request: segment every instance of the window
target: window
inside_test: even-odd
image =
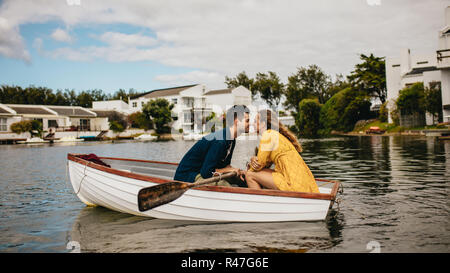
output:
[[[58,124],[56,120],[48,120],[48,125],[49,129],[51,127],[58,128]]]
[[[393,67],[400,67],[400,64],[395,64],[393,65],[391,66]]]
[[[184,123],[191,123],[192,121],[192,113],[190,112],[184,112]]]
[[[133,102],[132,105],[133,108],[136,108],[137,106],[137,102]]]
[[[90,119],[80,119],[80,130],[83,131],[90,131]]]
[[[172,98],[172,100],[171,100],[173,104],[177,104],[177,98]]]
[[[426,64],[429,62],[427,61],[420,61],[422,62],[417,62],[417,64]]]
[[[7,119],[5,118],[0,118],[0,131],[7,131]]]
[[[141,104],[142,108],[144,105],[144,101],[142,101]]]

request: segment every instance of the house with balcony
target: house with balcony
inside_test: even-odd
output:
[[[444,121],[450,121],[450,24],[450,6],[445,9],[446,26],[439,32],[439,48],[436,53],[423,54],[419,55],[412,55],[410,49],[406,48],[401,50],[399,57],[387,57],[385,62],[386,74],[386,81],[388,108],[392,109],[399,94],[399,91],[406,87],[410,86],[417,82],[422,82],[425,87],[429,87],[433,82],[441,84],[441,87]],[[424,120],[424,124],[431,125],[433,121],[431,115],[427,114]],[[389,113],[389,123],[393,122]]]
[[[175,106],[172,110],[172,116],[174,120],[170,127],[177,131],[181,129],[186,133],[201,133],[205,131],[206,118],[214,111],[218,116],[223,114],[230,107],[236,104],[242,104],[250,106],[252,102],[251,91],[242,86],[232,88],[213,90],[207,90],[206,86],[202,84],[189,85],[153,90],[131,98],[129,104],[132,112],[142,111],[143,106],[152,99],[161,98],[166,99]]]
[[[207,107],[206,102],[206,98],[204,95],[206,88],[204,84],[195,84],[193,85],[189,85],[153,90],[139,95],[130,99],[129,103],[132,112],[142,111],[144,105],[152,99],[163,98],[167,100],[174,105],[172,112],[172,117],[174,120],[171,125],[173,129],[177,130],[181,129],[185,132],[203,132],[205,118],[211,114],[211,108]]]

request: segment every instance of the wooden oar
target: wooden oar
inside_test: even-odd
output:
[[[139,211],[144,211],[166,204],[175,200],[185,193],[188,189],[201,186],[207,184],[213,183],[225,178],[235,177],[238,173],[234,171],[219,176],[215,176],[195,183],[179,182],[169,182],[141,189],[138,194],[138,203]]]

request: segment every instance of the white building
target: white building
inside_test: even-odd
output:
[[[450,6],[448,6],[445,11],[445,25],[439,32],[439,43],[438,41],[439,48],[437,51],[437,66],[441,73],[441,85],[442,95],[443,115],[444,121],[450,121]]]
[[[114,111],[116,111],[124,114],[128,114],[132,111],[130,109],[129,104],[128,104],[122,100],[110,100],[106,101],[94,101],[93,103],[92,110]]]
[[[142,111],[142,107],[148,102],[153,99],[162,98],[166,99],[175,106],[172,110],[172,116],[175,120],[171,125],[173,129],[177,130],[182,129],[185,133],[192,132],[198,133],[205,131],[205,119],[213,112],[220,115],[226,111],[230,107],[236,104],[251,105],[251,92],[246,88],[241,86],[234,88],[215,90],[207,90],[205,85],[200,84],[191,85],[153,90],[130,99],[130,106],[132,112]]]
[[[387,57],[385,65],[386,67],[386,76],[387,94],[388,108],[392,109],[399,94],[400,90],[417,82],[423,82],[425,87],[429,87],[431,82],[441,82],[443,110],[444,121],[450,120],[450,58],[443,57],[439,61],[439,56],[450,52],[449,24],[450,20],[450,7],[446,8],[446,22],[447,26],[439,33],[440,37],[440,50],[437,51],[438,57],[433,53],[422,55],[411,55],[410,49],[402,49],[399,57]],[[427,125],[432,123],[431,115],[427,115]],[[389,114],[389,123],[393,121]],[[447,107],[449,110],[445,110]]]
[[[252,100],[251,91],[243,86],[238,86],[240,87],[215,90],[211,90],[205,93],[207,104],[212,110],[214,112],[218,114],[225,112],[233,105],[244,105],[249,106],[252,104]]]

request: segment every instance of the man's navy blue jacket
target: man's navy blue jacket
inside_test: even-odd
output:
[[[235,145],[235,140],[231,138],[230,130],[228,127],[211,134],[204,137],[195,144],[184,156],[179,164],[174,177],[174,180],[189,182],[194,182],[197,175],[200,174],[204,178],[210,178],[215,170],[230,165]]]

